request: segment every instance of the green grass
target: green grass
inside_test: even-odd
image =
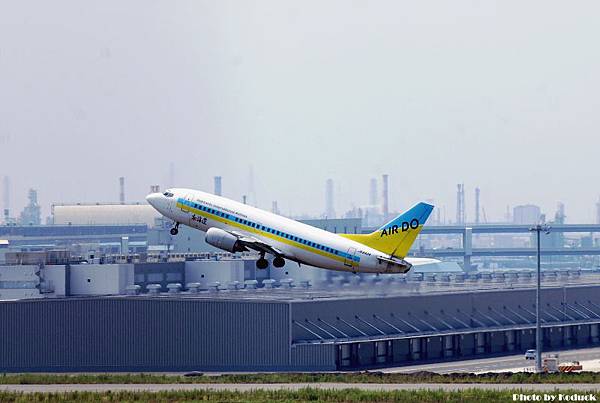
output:
[[[520,373],[456,374],[443,375],[427,372],[422,372],[411,374],[387,374],[376,372],[361,372],[357,373],[274,373],[252,374],[230,374],[215,376],[201,376],[189,377],[169,375],[141,374],[25,374],[0,374],[0,384],[136,384],[195,383],[301,383],[324,382],[355,383],[504,383],[600,383],[600,373],[589,372],[548,374]]]
[[[319,390],[307,388],[296,391],[263,391],[241,392],[217,391],[184,391],[162,392],[105,392],[101,393],[89,392],[43,393],[26,393],[0,392],[0,402],[6,403],[37,402],[184,402],[204,401],[215,402],[383,402],[421,402],[425,403],[434,402],[507,402],[512,401],[512,393],[519,393],[521,390],[497,391],[489,391],[472,389],[458,392],[428,391],[397,391],[385,392],[363,391],[356,389],[342,390],[344,391]],[[572,392],[564,391],[560,393],[567,394],[574,393],[585,394],[585,392]]]

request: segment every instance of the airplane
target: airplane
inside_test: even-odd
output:
[[[276,268],[284,267],[286,260],[319,268],[356,273],[406,273],[415,265],[440,262],[436,259],[420,258],[406,258],[407,253],[435,206],[421,202],[370,234],[336,234],[223,197],[191,189],[178,188],[150,194],[145,198],[160,214],[172,220],[174,225],[169,232],[175,237],[181,224],[204,231],[208,244],[232,253],[253,250],[258,252],[260,257],[256,262],[257,269],[266,269],[269,265],[266,254],[273,255],[272,265]]]

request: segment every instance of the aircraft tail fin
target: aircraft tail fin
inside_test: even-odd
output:
[[[420,232],[424,224],[430,215],[435,206],[422,202],[416,205],[404,213],[398,216],[374,232],[369,234],[339,234],[342,236],[360,243],[395,257],[404,258]]]

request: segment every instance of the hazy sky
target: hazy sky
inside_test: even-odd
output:
[[[21,210],[29,187],[38,188],[46,216],[52,202],[117,201],[119,175],[127,178],[127,200],[142,200],[152,184],[167,185],[170,162],[174,162],[176,185],[212,191],[212,176],[223,175],[224,195],[238,199],[248,191],[249,171],[252,166],[258,206],[268,208],[275,199],[284,213],[322,213],[326,178],[335,179],[338,212],[368,202],[369,177],[390,174],[392,209],[403,209],[419,199],[433,199],[454,219],[456,182],[466,183],[467,218],[473,217],[473,187],[482,188],[482,203],[490,219],[501,219],[507,206],[530,202],[553,214],[557,201],[565,202],[568,222],[592,222],[600,188],[600,101],[599,2],[595,1],[269,1],[78,1],[0,1],[0,176],[9,175],[12,182],[12,208]]]

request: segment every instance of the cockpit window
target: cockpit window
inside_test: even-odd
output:
[[[175,195],[172,193],[168,192],[164,192],[163,195],[167,197],[172,197]]]

